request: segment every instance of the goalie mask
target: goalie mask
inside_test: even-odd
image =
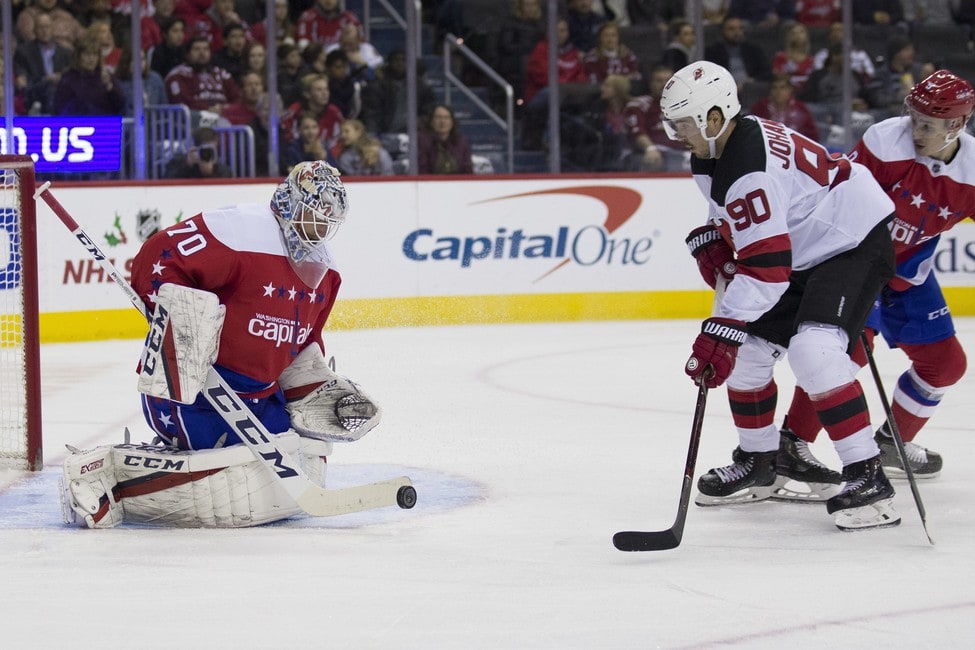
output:
[[[271,201],[271,208],[280,225],[290,260],[297,273],[311,287],[317,286],[329,265],[329,256],[325,245],[335,234],[345,219],[349,207],[345,188],[339,177],[341,172],[322,161],[300,162],[276,189]]]

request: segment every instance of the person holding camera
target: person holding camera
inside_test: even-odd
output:
[[[232,173],[229,167],[218,159],[217,152],[218,138],[217,133],[210,127],[201,127],[193,132],[194,146],[185,154],[176,155],[166,166],[165,178],[178,179],[232,178]]]

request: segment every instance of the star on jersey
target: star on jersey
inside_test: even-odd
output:
[[[263,296],[272,297],[276,294],[280,298],[285,298],[287,295],[287,300],[291,301],[304,302],[307,297],[308,303],[321,302],[324,300],[324,294],[318,295],[313,291],[307,292],[302,289],[296,289],[293,287],[286,289],[283,287],[276,289],[272,282],[262,287],[264,291]]]
[[[159,411],[159,421],[164,427],[168,429],[173,425],[171,417],[168,413],[164,413],[163,411]]]
[[[161,275],[166,267],[158,261],[153,264],[153,269],[152,271],[153,275]]]
[[[911,205],[915,207],[919,207],[924,204],[923,195],[920,194],[912,195]]]

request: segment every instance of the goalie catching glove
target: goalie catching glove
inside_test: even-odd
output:
[[[278,381],[285,395],[293,429],[305,436],[333,442],[351,442],[359,439],[375,427],[381,420],[381,409],[353,382],[347,378],[337,374],[329,368],[318,345],[314,344],[304,349],[281,375]]]
[[[204,385],[208,373],[216,359],[226,309],[213,293],[166,282],[158,289],[156,303],[140,364],[140,371],[137,388],[141,393],[186,404],[194,402]]]

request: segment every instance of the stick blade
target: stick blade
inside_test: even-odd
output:
[[[673,529],[662,531],[647,532],[637,531],[625,531],[617,532],[613,538],[613,544],[619,551],[630,552],[667,550],[675,548],[680,544],[681,538]]]

